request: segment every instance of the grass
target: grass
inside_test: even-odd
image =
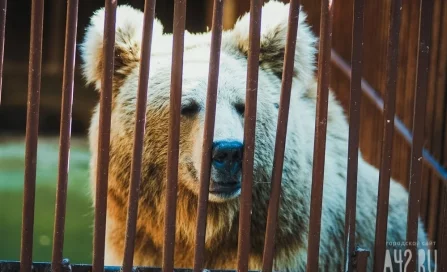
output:
[[[72,263],[90,263],[91,261],[93,215],[90,198],[88,194],[89,173],[88,172],[89,154],[86,139],[73,139],[70,155],[70,164],[66,221],[64,251],[64,257],[69,258]],[[0,260],[19,260],[20,252],[20,236],[21,232],[24,168],[24,139],[7,138],[0,141]],[[51,261],[57,176],[59,147],[57,138],[44,138],[39,140],[37,163],[36,184],[36,195],[33,252],[33,261]]]

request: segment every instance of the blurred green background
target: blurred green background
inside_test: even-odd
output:
[[[88,190],[89,182],[88,164],[89,160],[89,154],[86,138],[73,138],[70,156],[69,183],[67,205],[66,228],[65,235],[64,256],[77,263],[90,263],[91,259],[93,214]],[[21,215],[24,177],[24,139],[16,137],[0,137],[0,260],[18,260],[20,256]],[[39,139],[37,166],[35,220],[34,230],[33,257],[34,261],[50,261],[52,248],[55,202],[58,162],[58,137],[43,137]]]

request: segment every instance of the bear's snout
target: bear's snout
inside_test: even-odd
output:
[[[213,144],[212,155],[212,179],[210,185],[210,193],[221,195],[234,195],[240,192],[241,184],[241,173],[242,165],[243,145],[240,141],[228,140],[226,141],[218,141]]]

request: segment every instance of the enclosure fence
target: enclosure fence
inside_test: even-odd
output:
[[[143,144],[155,6],[155,0],[145,0],[143,35],[138,87],[135,129],[124,256],[122,267],[104,266],[105,238],[111,120],[115,30],[117,0],[105,0],[104,57],[101,87],[94,227],[93,265],[70,264],[63,256],[63,252],[72,111],[77,27],[79,0],[68,0],[62,94],[59,167],[57,188],[52,263],[33,263],[32,255],[36,176],[36,164],[41,77],[44,0],[32,0],[32,9],[29,68],[24,191],[20,262],[0,261],[0,271],[109,271],[199,271],[204,269],[205,236],[211,160],[208,151],[212,148],[215,117],[223,18],[223,0],[214,0],[210,59],[200,184],[194,265],[192,269],[174,269],[174,251],[179,153],[180,109],[181,103],[186,0],[175,0],[171,82],[168,165],[162,268],[133,267],[140,180],[141,176]],[[374,271],[380,271],[384,267],[391,168],[392,139],[395,127],[412,142],[407,241],[413,256],[417,256],[417,242],[418,216],[420,210],[421,172],[424,161],[446,184],[447,173],[423,147],[424,123],[433,1],[420,0],[420,14],[417,71],[412,134],[404,130],[398,119],[395,124],[395,107],[398,45],[402,0],[393,0],[389,14],[390,21],[388,37],[386,91],[383,103],[377,99],[373,90],[362,79],[363,20],[365,0],[354,0],[351,67],[345,63],[331,50],[332,28],[332,0],[321,0],[321,16],[318,70],[318,83],[312,183],[307,264],[307,271],[317,271],[319,266],[319,251],[329,87],[331,63],[338,65],[351,79],[349,117],[349,135],[345,232],[345,262],[347,271],[366,271],[367,262],[374,262]],[[383,108],[383,133],[374,253],[374,259],[369,259],[369,251],[357,246],[355,232],[357,177],[361,95],[363,91]],[[246,108],[245,112],[242,192],[240,204],[238,254],[237,271],[248,271],[252,196],[256,111],[260,46],[260,36],[262,0],[250,0],[250,30],[247,77]],[[262,268],[264,272],[272,271],[283,165],[300,5],[300,0],[291,0],[283,72],[275,149]],[[0,73],[2,73],[7,0],[0,0]],[[417,264],[413,257],[407,271],[416,271]]]

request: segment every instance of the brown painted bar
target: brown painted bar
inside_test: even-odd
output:
[[[318,83],[314,142],[314,155],[313,160],[312,183],[309,230],[307,265],[307,272],[318,271],[319,263],[319,249],[321,225],[322,201],[323,193],[324,173],[327,121],[328,99],[329,91],[331,50],[332,28],[332,0],[322,0],[321,7],[320,40],[318,68]]]
[[[2,89],[3,70],[4,54],[5,32],[6,21],[7,1],[8,0],[0,0],[0,103],[1,105]]]
[[[447,228],[445,227],[447,223],[447,186],[443,186],[439,192],[439,208],[437,221],[438,225],[437,236],[437,242],[436,246],[437,252],[438,267],[438,271],[443,271],[443,272],[447,271],[447,258],[443,258],[440,256],[447,256]],[[447,146],[446,149],[447,151]]]
[[[253,169],[255,142],[256,111],[257,105],[258,74],[259,70],[260,39],[261,15],[263,0],[250,0],[250,7],[249,47],[247,72],[246,93],[246,107],[244,117],[244,143],[242,173],[242,188],[240,202],[240,209],[238,239],[238,251],[237,255],[238,261],[238,272],[244,272],[248,271],[248,265],[251,242],[250,241],[251,216],[252,202]]]
[[[216,109],[220,55],[222,35],[223,17],[223,9],[224,1],[220,0],[215,0],[213,8],[213,18],[211,40],[210,60],[207,93],[204,131],[203,135],[202,154],[201,163],[200,186],[197,213],[197,221],[195,241],[194,268],[194,272],[201,272],[204,265],[206,227],[207,215],[207,207],[209,192],[209,188],[211,161],[212,157],[211,153],[213,141]]]
[[[386,90],[384,100],[384,131],[382,140],[380,169],[379,180],[378,197],[376,223],[374,259],[374,271],[378,272],[383,270],[385,258],[387,225],[391,169],[392,149],[394,129],[395,106],[396,94],[398,59],[398,53],[399,33],[401,18],[402,0],[393,0],[391,4],[387,54],[386,71]]]
[[[366,250],[358,248],[355,251],[355,267],[351,265],[350,267],[351,271],[364,272],[368,271],[367,270],[368,256],[369,258],[370,252],[367,250]]]
[[[67,11],[64,62],[64,66],[62,90],[61,113],[60,139],[59,146],[59,159],[58,180],[56,197],[55,218],[53,237],[52,266],[52,270],[58,272],[62,270],[64,238],[66,209],[69,165],[70,144],[72,117],[73,91],[74,87],[74,76],[76,49],[76,42],[78,15],[78,8],[79,0],[69,0],[67,4]]]
[[[128,205],[124,255],[122,271],[127,272],[132,272],[136,233],[136,227],[138,211],[139,191],[142,167],[142,154],[143,154],[146,117],[147,95],[149,78],[151,49],[153,32],[153,26],[155,15],[155,8],[156,0],[145,0],[141,52],[141,61],[139,73],[138,89],[136,111],[135,130],[133,150],[133,155],[131,167],[131,176],[128,200]]]
[[[346,209],[345,220],[345,259],[344,263],[348,265],[347,271],[352,271],[353,265],[351,256],[355,253],[356,247],[356,214],[357,192],[358,155],[359,143],[360,116],[361,98],[362,91],[361,87],[363,51],[363,36],[364,0],[355,0],[353,10],[352,46],[351,58],[352,72],[350,87],[349,127],[349,141],[348,150],[347,173]]]
[[[20,271],[26,272],[31,270],[32,262],[33,236],[35,201],[36,173],[37,150],[38,140],[39,110],[40,101],[41,79],[42,53],[43,24],[44,12],[44,0],[37,0],[32,2],[31,19],[30,49],[29,54],[28,87],[28,96],[27,111],[25,159],[24,186],[21,239],[21,253],[20,258],[21,264]]]
[[[289,10],[289,14],[287,40],[285,50],[283,72],[279,110],[276,137],[272,174],[272,185],[268,210],[266,232],[264,245],[262,271],[265,272],[271,272],[273,264],[274,254],[275,235],[277,223],[279,204],[281,192],[281,183],[286,141],[288,119],[294,69],[294,63],[300,8],[300,0],[291,0]]]
[[[186,13],[186,0],[176,0],[174,4],[173,35],[172,64],[171,76],[170,111],[168,146],[168,150],[167,175],[166,199],[164,235],[163,258],[162,264],[164,272],[173,272],[174,264],[175,231],[176,221],[176,211],[177,193],[178,171],[179,149],[180,119],[181,99],[182,92],[184,37]]]
[[[430,58],[429,54],[430,50],[432,21],[434,0],[420,0],[419,33],[419,38],[417,62],[417,68],[416,85],[414,97],[413,126],[413,140],[411,150],[408,211],[407,224],[407,249],[410,249],[412,258],[410,259],[407,267],[409,271],[415,271],[418,266],[416,257],[418,252],[418,248],[417,244],[418,238],[418,227],[421,196],[422,176],[422,152],[424,144],[424,140],[426,103],[428,83]]]
[[[107,202],[108,184],[110,131],[111,127],[112,94],[113,82],[114,58],[115,28],[117,0],[105,0],[105,13],[103,47],[103,66],[100,97],[100,109],[98,141],[98,151],[96,181],[95,210],[94,222],[93,257],[93,272],[102,272],[104,268],[105,240]]]

